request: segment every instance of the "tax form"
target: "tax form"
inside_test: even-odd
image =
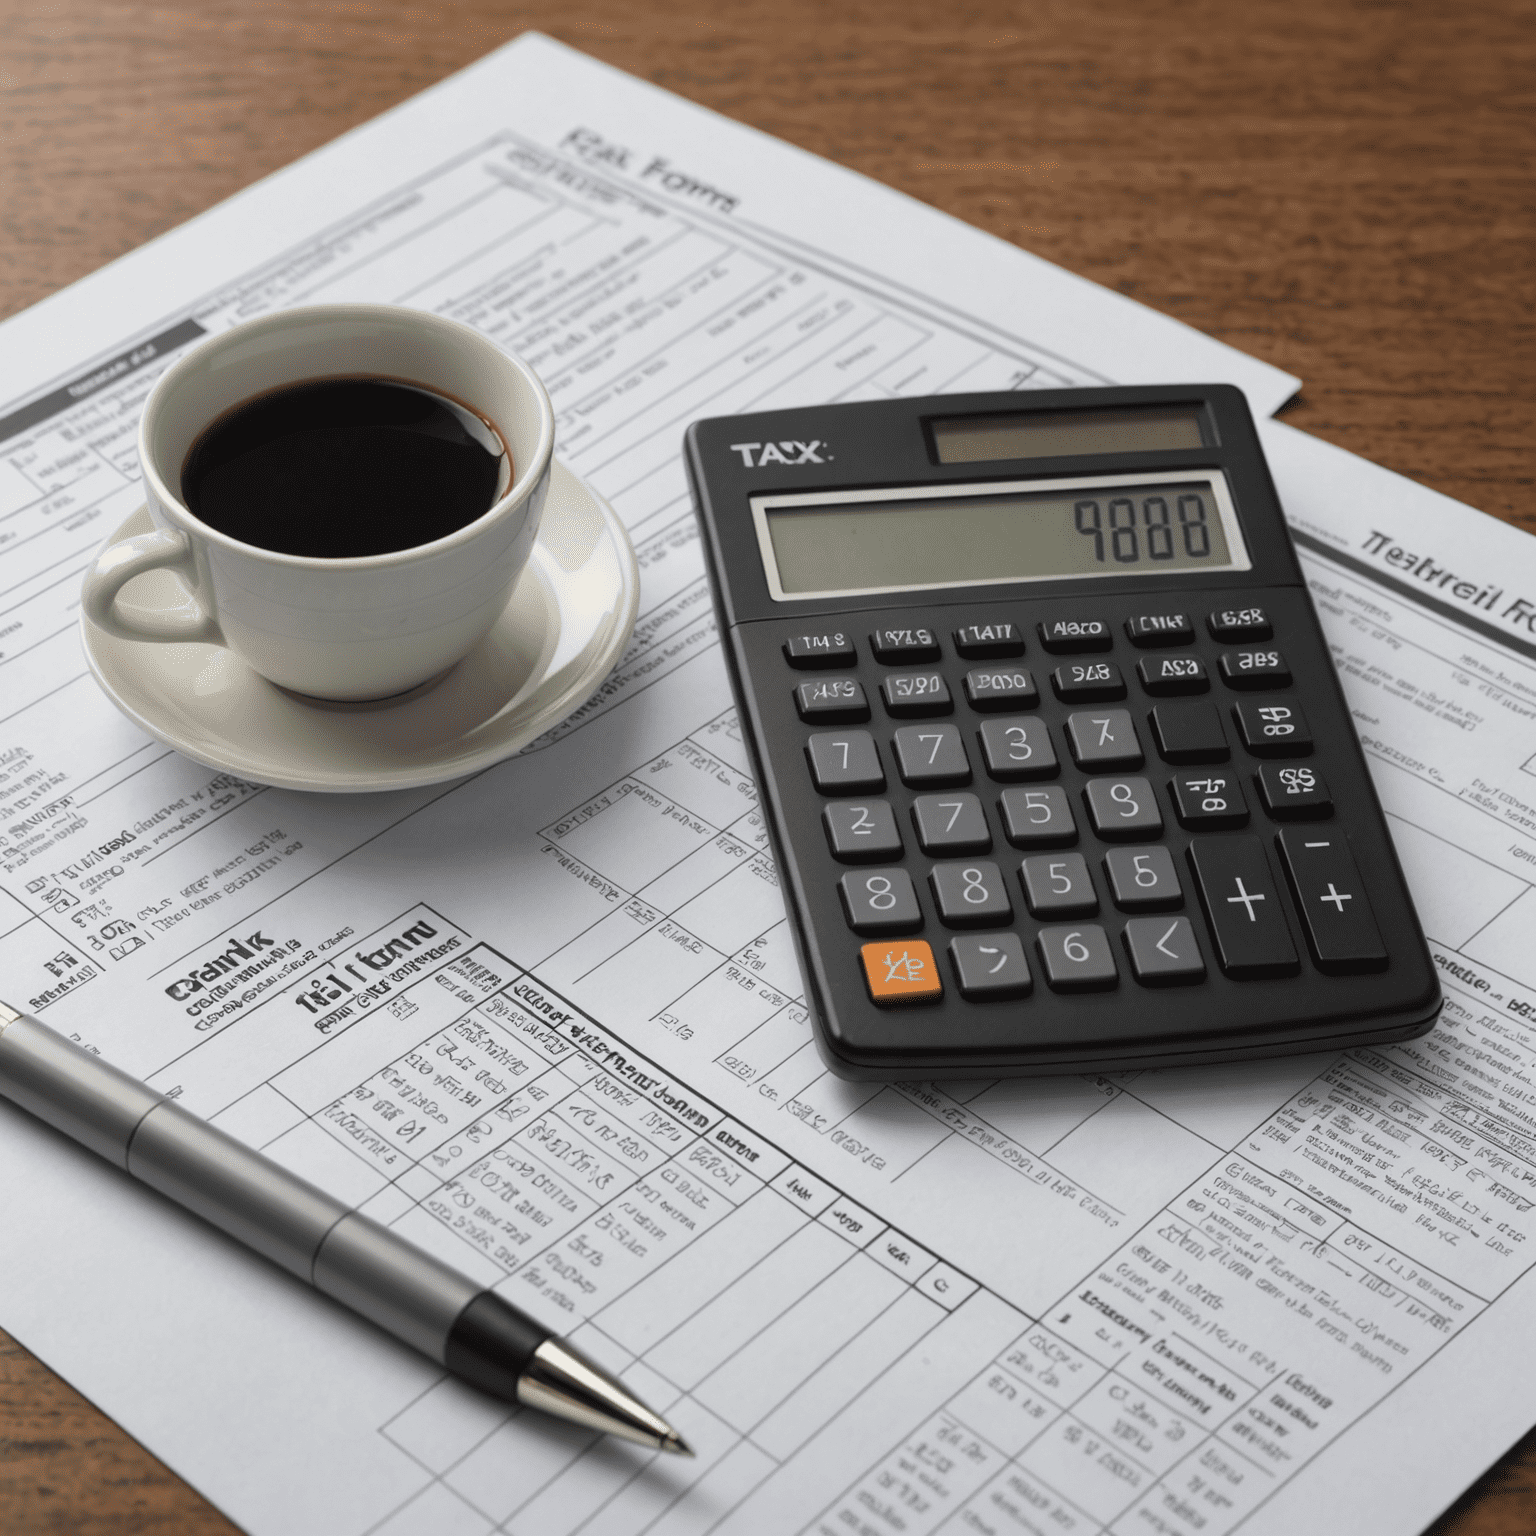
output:
[[[1529,1031],[1536,1008],[1536,561],[1524,536],[1281,425],[1265,424],[1266,448],[1448,991],[1443,1024],[1413,1045],[1260,1064],[1026,1083],[844,1084],[820,1066],[715,634],[678,449],[694,416],[834,399],[1087,383],[1231,380],[1267,416],[1296,381],[952,220],[531,36],[0,328],[0,892],[0,993],[508,1296],[622,1374],[700,1449],[695,1463],[664,1461],[486,1399],[1,1105],[0,1321],[251,1532],[429,1533],[1177,1533],[1416,1530],[1536,1418],[1519,1384],[1536,1360],[1536,1056]],[[155,374],[197,338],[282,304],[379,299],[451,313],[508,344],[542,372],[558,410],[557,453],[625,518],[644,570],[640,624],[616,672],[574,717],[507,763],[462,783],[377,796],[306,796],[239,782],[149,742],[96,692],[76,638],[78,581],[95,548],[138,504],[133,429]]]

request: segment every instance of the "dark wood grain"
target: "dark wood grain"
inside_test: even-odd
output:
[[[22,308],[426,86],[525,29],[537,28],[683,95],[874,177],[1304,377],[1291,422],[1494,514],[1536,530],[1532,459],[1536,410],[1536,299],[1533,295],[1536,9],[1525,3],[1342,3],[1338,0],[997,0],[941,5],[929,0],[784,0],[757,8],[689,0],[596,0],[580,6],[472,0],[429,8],[396,0],[96,0],[0,0],[0,315]],[[0,1342],[0,1532],[228,1532],[228,1523],[29,1355]],[[1433,1528],[1438,1536],[1505,1536],[1536,1531],[1536,1436],[1514,1451]]]

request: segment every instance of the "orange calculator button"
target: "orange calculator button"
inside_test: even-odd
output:
[[[860,956],[870,994],[876,1004],[885,1005],[932,1000],[942,997],[943,989],[936,962],[929,944],[923,941],[899,940],[862,945]]]

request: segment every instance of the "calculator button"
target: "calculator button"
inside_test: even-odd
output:
[[[1115,905],[1125,911],[1160,911],[1178,908],[1183,904],[1183,892],[1171,854],[1165,846],[1158,845],[1142,850],[1123,848],[1109,850],[1103,861]]]
[[[1309,755],[1314,743],[1305,717],[1298,705],[1242,701],[1233,706],[1233,713],[1243,745],[1254,755],[1261,757],[1285,757]]]
[[[1231,754],[1220,715],[1214,705],[1204,702],[1197,703],[1160,704],[1151,711],[1150,722],[1159,753],[1165,761],[1177,764],[1227,761]]]
[[[1010,922],[1014,914],[1004,878],[995,862],[977,861],[937,864],[931,870],[929,880],[941,921],[949,927],[966,927],[996,925]]]
[[[1196,837],[1188,848],[1188,860],[1214,937],[1220,969],[1237,980],[1297,975],[1301,967],[1262,844],[1257,837]]]
[[[1084,925],[1080,927],[1050,927],[1041,929],[1036,941],[1048,985],[1055,991],[1084,991],[1110,989],[1117,984],[1118,974],[1109,940],[1102,928],[1095,925]]]
[[[832,855],[842,862],[865,862],[901,858],[903,851],[903,844],[890,803],[883,800],[861,802],[839,802],[824,807],[822,821]]]
[[[1021,941],[1014,932],[1001,932],[954,938],[949,945],[950,962],[963,996],[972,1001],[986,1001],[1020,997],[1029,994],[1033,984]]]
[[[1126,698],[1127,691],[1123,676],[1117,664],[1104,662],[1067,663],[1052,672],[1052,684],[1057,697],[1066,702],[1083,702],[1116,700]]]
[[[922,940],[907,940],[896,943],[869,943],[860,948],[860,960],[871,999],[876,1005],[887,1006],[936,1000],[942,997],[942,982],[930,946]]]
[[[1248,690],[1274,689],[1289,686],[1292,680],[1291,672],[1282,654],[1272,648],[1226,652],[1220,657],[1219,668],[1224,681],[1233,689]]]
[[[947,682],[940,674],[928,671],[889,674],[881,680],[880,688],[887,713],[896,718],[919,718],[950,714],[953,709],[953,702]]]
[[[860,933],[896,933],[914,931],[922,926],[922,916],[910,877],[905,869],[898,866],[842,875],[838,886],[849,927]]]
[[[999,781],[1019,781],[1055,777],[1059,771],[1059,763],[1045,722],[1037,717],[1014,717],[984,721],[978,734],[989,774]]]
[[[1262,803],[1272,819],[1302,821],[1322,820],[1331,817],[1334,809],[1326,783],[1316,770],[1308,766],[1282,766],[1265,763],[1255,777]]]
[[[1207,772],[1179,775],[1170,781],[1169,790],[1179,822],[1183,827],[1204,831],[1235,829],[1248,825],[1249,811],[1237,775],[1231,772]]]
[[[1340,832],[1320,833],[1291,829],[1277,833],[1277,841],[1305,927],[1309,945],[1318,969],[1334,975],[1384,970],[1389,960],[1346,836]]]
[[[1133,769],[1142,765],[1144,756],[1130,713],[1125,710],[1106,710],[1072,713],[1066,723],[1067,737],[1074,759],[1080,768],[1095,770]]]
[[[1060,786],[1048,785],[1037,788],[1011,788],[1004,791],[998,802],[1006,837],[1014,846],[1022,848],[1051,848],[1071,846],[1078,841],[1078,830],[1066,791]]]
[[[1194,984],[1206,978],[1206,969],[1192,925],[1186,917],[1132,919],[1125,927],[1123,938],[1135,979],[1144,986],[1162,986]]]
[[[1265,640],[1272,637],[1272,626],[1265,611],[1260,607],[1224,608],[1213,612],[1207,617],[1207,627],[1212,637],[1218,641],[1230,643]]]
[[[941,652],[939,644],[933,632],[926,628],[883,628],[870,634],[870,644],[876,659],[884,664],[895,664],[939,660]]]
[[[954,631],[953,638],[956,651],[962,657],[973,659],[1016,657],[1025,653],[1024,637],[1016,624],[1001,622],[991,622],[966,625]]]
[[[1089,915],[1098,912],[1099,902],[1084,858],[1076,852],[1029,857],[1022,861],[1020,876],[1027,902],[1032,913],[1038,917],[1065,917]]]
[[[963,682],[966,698],[974,709],[984,712],[1034,708],[1039,702],[1038,692],[1030,672],[1022,668],[999,669],[989,668],[970,671]]]
[[[1133,644],[1139,647],[1158,647],[1191,644],[1195,638],[1195,627],[1188,615],[1180,613],[1160,613],[1134,616],[1125,621],[1126,634]]]
[[[850,665],[856,660],[856,648],[851,638],[842,632],[830,631],[803,634],[791,637],[784,642],[783,651],[789,664],[798,669],[827,668]]]
[[[870,708],[861,683],[854,679],[842,678],[822,678],[802,682],[794,689],[797,709],[801,719],[811,723],[852,723],[870,719]]]
[[[1142,685],[1147,693],[1159,697],[1198,694],[1208,692],[1210,684],[1209,674],[1203,661],[1194,656],[1163,656],[1143,658],[1138,664],[1137,672]]]
[[[805,746],[814,784],[824,794],[844,795],[883,790],[886,782],[875,741],[868,731],[821,732],[809,737]]]
[[[1038,623],[1037,630],[1040,641],[1045,649],[1055,654],[1073,654],[1111,650],[1113,638],[1109,625],[1100,619],[1076,619]]]
[[[960,732],[952,723],[904,727],[895,732],[893,742],[898,771],[904,783],[910,786],[962,785],[971,782],[972,771]]]
[[[976,795],[968,793],[917,796],[912,805],[911,813],[919,845],[929,855],[958,855],[987,852],[992,847],[992,839],[981,803]]]
[[[1095,832],[1103,839],[1117,841],[1143,841],[1159,836],[1163,830],[1163,821],[1151,783],[1143,777],[1128,778],[1097,778],[1089,780],[1084,789],[1084,797]]]

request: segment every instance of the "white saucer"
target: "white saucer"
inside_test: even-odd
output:
[[[143,730],[197,761],[251,781],[292,789],[330,792],[396,790],[457,778],[484,768],[515,752],[571,713],[597,689],[629,642],[637,611],[640,573],[626,531],[611,507],[556,461],[536,546],[503,614],[486,638],[437,682],[393,703],[341,706],[303,700],[264,679],[223,646],[125,641],[106,634],[82,615],[82,638],[89,667],[111,700]],[[158,610],[185,601],[180,584],[169,572],[143,574],[125,586],[118,601],[125,609]],[[109,537],[113,543],[152,528],[147,509],[141,507]]]

